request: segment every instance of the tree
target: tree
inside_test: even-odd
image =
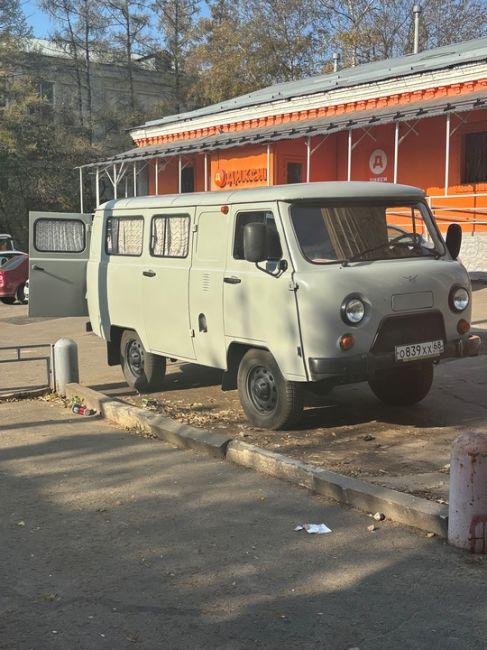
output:
[[[111,20],[110,30],[111,48],[114,62],[122,64],[126,73],[128,85],[128,109],[134,117],[138,108],[138,103],[135,95],[134,82],[134,73],[135,59],[137,55],[144,55],[151,51],[152,40],[149,36],[148,28],[150,20],[146,3],[138,0],[102,0],[103,4],[106,9]]]
[[[17,38],[24,38],[31,35],[31,31],[27,24],[26,20],[21,8],[20,0],[0,0],[0,37],[3,41],[6,37]]]
[[[248,57],[247,62],[251,69],[251,73],[259,85],[269,85],[274,83],[299,79],[315,74],[319,69],[322,51],[321,41],[323,34],[316,31],[314,27],[314,20],[316,12],[314,0],[249,0],[243,7],[243,18],[246,24]]]
[[[54,42],[66,52],[73,62],[73,74],[76,82],[77,92],[77,109],[80,126],[86,128],[90,141],[93,141],[93,100],[92,77],[92,59],[97,50],[97,46],[103,35],[105,23],[98,0],[40,0],[40,6],[47,12],[58,27],[53,36]]]
[[[182,106],[186,104],[187,87],[185,89],[186,58],[192,46],[193,40],[195,17],[198,12],[198,2],[194,0],[155,0],[152,7],[158,18],[159,27],[164,38],[164,47],[167,54],[169,66],[172,72],[173,84],[172,112],[179,113]]]

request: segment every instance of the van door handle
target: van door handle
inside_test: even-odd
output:
[[[152,277],[156,276],[156,273],[154,271],[150,270],[145,270],[147,271],[143,271],[143,275],[147,277]]]
[[[235,276],[231,276],[227,277],[224,277],[224,282],[230,284],[237,284],[241,283],[241,279]]]
[[[44,268],[39,266],[36,264],[35,263],[32,267],[33,270],[43,271],[45,270]]]

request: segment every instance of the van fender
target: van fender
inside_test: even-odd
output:
[[[240,343],[236,342],[232,342],[227,351],[227,368],[223,374],[222,381],[222,390],[225,391],[233,390],[237,389],[237,379],[239,366],[242,359],[246,352],[251,349],[259,349],[271,351],[264,347]]]
[[[116,326],[111,326],[110,331],[110,338],[106,341],[107,351],[107,364],[110,366],[121,365],[120,351],[120,347],[121,339],[123,332],[125,328],[123,328]]]

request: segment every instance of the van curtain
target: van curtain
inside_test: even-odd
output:
[[[388,240],[385,206],[357,206],[335,207],[326,206],[321,208],[321,214],[338,259],[347,259],[364,251],[387,246]]]

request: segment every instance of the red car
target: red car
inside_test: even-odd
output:
[[[25,284],[28,278],[28,255],[22,252],[13,250],[7,251],[0,251],[0,301],[6,304],[12,304],[17,300],[22,304],[27,303],[27,298],[25,294]]]

